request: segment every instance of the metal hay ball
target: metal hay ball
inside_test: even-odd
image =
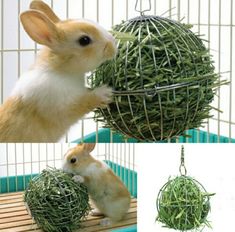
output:
[[[98,68],[90,77],[90,83],[93,88],[105,84],[113,88],[114,98],[114,102],[110,104],[108,108],[96,110],[96,116],[99,120],[103,121],[105,126],[113,129],[129,137],[135,138],[140,141],[155,141],[171,139],[184,134],[185,130],[200,127],[205,120],[210,117],[211,103],[214,97],[215,87],[219,86],[218,80],[218,76],[214,71],[214,66],[208,51],[200,38],[189,29],[189,26],[166,18],[155,16],[146,16],[142,16],[126,21],[114,27],[114,31],[121,33],[129,33],[132,38],[126,40],[118,39],[118,54],[114,60],[105,63]]]
[[[209,222],[207,220],[207,216],[210,210],[210,202],[209,202],[211,194],[207,193],[204,187],[199,182],[192,178],[187,176],[182,175],[168,181],[161,189],[158,194],[157,201],[157,207],[158,215],[156,220],[162,223],[166,227],[177,230],[184,231],[198,229],[205,225],[209,225]]]
[[[42,173],[32,179],[29,183],[24,195],[24,200],[29,211],[32,216],[37,224],[43,231],[48,232],[71,232],[81,227],[81,223],[85,218],[88,214],[90,210],[89,199],[87,188],[83,185],[78,183],[73,180],[71,175],[63,172],[62,170],[58,170],[53,168],[47,168],[42,171]]]

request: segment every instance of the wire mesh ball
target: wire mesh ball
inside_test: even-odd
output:
[[[198,229],[205,225],[210,226],[209,222],[207,221],[207,217],[210,210],[210,196],[215,195],[206,192],[205,188],[196,180],[190,177],[182,175],[168,181],[161,189],[158,194],[157,201],[157,207],[158,215],[156,220],[162,223],[166,227],[177,230],[184,231]]]
[[[35,177],[30,181],[28,186],[25,192],[24,199],[26,205],[30,212],[33,218],[41,229],[46,232],[71,232],[76,229],[80,228],[82,220],[87,216],[90,209],[89,203],[89,199],[86,187],[83,185],[76,182],[72,179],[72,175],[63,172],[63,171],[55,169],[44,169],[41,174]]]
[[[124,36],[122,39],[117,39],[118,53],[115,59],[107,62],[100,66],[90,77],[90,83],[92,87],[96,87],[105,84],[112,87],[114,91],[114,102],[110,104],[108,108],[104,109],[98,109],[95,116],[100,120],[104,122],[105,126],[111,128],[137,140],[156,141],[169,139],[183,134],[186,129],[197,128],[202,125],[205,119],[209,117],[209,112],[211,108],[210,104],[214,96],[215,88],[218,84],[218,76],[214,71],[213,62],[208,51],[200,38],[189,29],[189,26],[166,18],[154,16],[142,16],[124,22],[114,27],[114,33],[119,34],[129,33],[129,38]]]

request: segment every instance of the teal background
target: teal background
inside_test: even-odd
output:
[[[96,142],[103,143],[111,143],[109,142],[117,143],[121,143],[126,142],[131,143],[135,143],[139,142],[139,141],[133,138],[127,138],[123,135],[119,133],[113,132],[111,134],[111,130],[107,128],[101,128],[103,129],[99,129],[98,133],[94,132],[84,137],[83,139],[81,138],[74,141],[72,142],[78,143],[83,142],[92,143]],[[206,132],[202,130],[198,130],[192,129],[186,131],[187,137],[181,136],[177,140],[181,143],[186,143],[184,142],[191,143],[228,143],[230,142],[235,143],[235,139],[226,137],[224,136],[219,136],[215,134]],[[176,139],[171,139],[170,142],[176,142]],[[167,141],[158,141],[161,143],[165,143],[169,141]]]

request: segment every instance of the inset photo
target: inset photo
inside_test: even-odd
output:
[[[0,232],[76,232],[137,232],[137,174],[135,158],[135,150],[133,144],[101,144],[97,143],[69,144],[47,144],[43,143],[37,144],[0,144]]]
[[[232,231],[235,227],[234,214],[235,216],[235,176],[234,167],[235,157],[233,152],[235,148],[235,145],[211,144],[187,144],[183,145],[179,144],[142,144],[137,146],[137,155],[138,163],[142,163],[138,171],[139,175],[138,180],[138,232],[154,232],[195,231],[211,232]]]

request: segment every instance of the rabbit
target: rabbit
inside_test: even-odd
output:
[[[42,1],[36,0],[31,2],[30,9],[20,14],[20,19],[24,29],[31,38],[39,44],[44,45],[36,59],[35,64],[25,73],[20,77],[8,99],[0,107],[0,142],[57,142],[69,129],[74,124],[85,115],[96,108],[102,108],[107,106],[112,100],[112,89],[104,85],[93,90],[90,90],[85,87],[85,73],[92,71],[104,62],[108,60],[113,59],[117,51],[115,40],[113,36],[99,25],[94,22],[85,19],[77,20],[69,20],[61,21],[51,8]]]
[[[63,171],[74,174],[73,179],[78,182],[83,183],[87,187],[90,197],[97,209],[95,209],[91,214],[95,216],[100,215],[104,215],[108,217],[101,220],[101,225],[109,225],[115,222],[122,220],[125,216],[130,207],[130,199],[131,201],[130,193],[122,182],[105,163],[99,161],[93,158],[90,154],[95,147],[95,144],[91,143],[84,144],[80,144],[73,148],[69,149],[65,155],[63,162]]]

